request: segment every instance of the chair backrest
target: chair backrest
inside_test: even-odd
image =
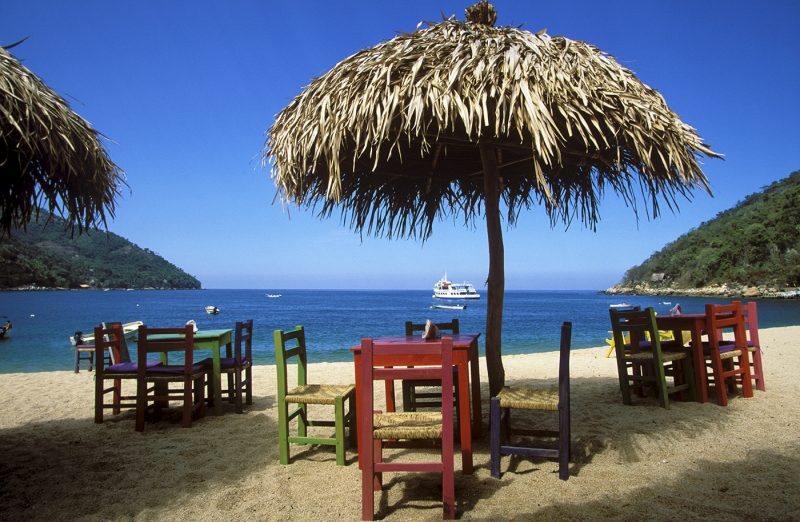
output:
[[[655,312],[651,306],[642,311],[619,311],[612,308],[609,310],[615,346],[619,350],[624,350],[627,338],[629,339],[631,352],[637,352],[644,348],[645,342],[648,349],[651,345],[658,354],[660,359],[660,338],[657,327]]]
[[[459,334],[459,320],[456,317],[449,322],[443,322],[435,323],[439,330],[448,330],[453,334]],[[405,336],[412,336],[416,332],[423,332],[425,329],[425,323],[414,323],[411,321],[405,321]]]
[[[112,327],[119,327],[120,332],[122,333],[120,340],[119,354],[112,353],[112,364],[127,363],[131,362],[130,354],[126,339],[124,335],[124,331],[121,322],[106,322],[102,323],[103,328]]]
[[[708,304],[705,306],[706,318],[706,330],[708,333],[709,341],[712,347],[718,347],[719,341],[723,339],[724,332],[732,331],[734,336],[734,341],[736,348],[746,348],[747,340],[745,330],[745,326],[741,303],[738,301],[733,301],[728,305]]]
[[[760,348],[759,332],[757,307],[757,303],[754,301],[748,301],[742,308],[744,318],[746,334],[748,335],[748,344],[755,347]]]
[[[572,322],[563,322],[561,328],[559,366],[559,402],[568,406],[570,398],[570,362],[571,334]]]
[[[442,390],[453,390],[453,365],[452,360],[453,337],[445,336],[436,341],[421,343],[377,343],[368,338],[361,340],[361,378],[359,404],[364,404],[371,408],[374,403],[374,380],[436,380],[441,381]],[[399,366],[387,368],[375,363],[375,359],[385,354],[403,354],[412,358],[433,356],[438,361],[425,366],[403,367]],[[453,447],[453,393],[443,393],[441,410],[444,429],[442,444],[446,447]],[[359,427],[366,427],[366,436],[372,432],[372,415],[364,415]]]
[[[184,356],[184,374],[192,375],[194,334],[192,325],[185,325],[181,327],[169,328],[151,328],[141,324],[138,330],[138,350],[137,366],[138,372],[143,375],[146,370],[148,354],[155,353],[182,352]]]
[[[287,367],[289,360],[295,357],[297,358],[297,385],[303,385],[307,384],[307,360],[306,343],[304,327],[297,325],[294,330],[287,331],[279,330],[275,330],[273,334],[277,372],[277,379],[278,393],[286,394],[288,388]]]
[[[121,359],[121,344],[123,337],[123,331],[121,323],[112,323],[107,326],[101,325],[94,328],[95,348],[95,366],[96,378],[102,379],[105,367],[105,357],[102,355],[107,351],[111,352],[112,364]]]
[[[253,320],[250,319],[245,321],[238,321],[235,323],[234,336],[234,356],[238,364],[241,363],[244,358],[252,362],[252,346]]]

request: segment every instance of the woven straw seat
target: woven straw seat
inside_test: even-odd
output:
[[[379,439],[442,439],[442,412],[393,412],[374,415],[374,424],[373,439]]]
[[[663,362],[670,362],[687,358],[689,354],[685,351],[665,351],[660,355]],[[656,355],[651,351],[645,351],[643,352],[639,352],[627,354],[626,353],[625,358],[644,361],[652,361]]]
[[[343,397],[355,392],[355,385],[336,385],[314,384],[307,384],[294,387],[287,392],[285,399],[286,403],[309,404],[334,405],[337,397]]]
[[[558,388],[554,386],[552,387],[539,389],[529,388],[512,388],[506,387],[501,390],[497,395],[500,401],[500,408],[508,408],[538,410],[557,411],[559,401]]]

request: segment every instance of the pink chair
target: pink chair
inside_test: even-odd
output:
[[[749,301],[742,308],[745,324],[746,333],[748,338],[747,342],[748,350],[752,353],[751,370],[751,374],[757,390],[765,391],[764,377],[762,359],[762,350],[759,339],[757,305],[756,301]]]
[[[376,343],[371,339],[363,339],[361,344],[362,362],[358,404],[367,411],[358,411],[358,436],[362,437],[360,446],[362,471],[362,520],[372,520],[374,516],[374,491],[382,491],[382,473],[401,471],[439,473],[442,478],[443,519],[455,518],[454,459],[454,431],[452,337],[443,337],[440,341],[421,344]],[[441,411],[421,412],[374,412],[374,380],[402,380],[407,379],[435,379],[440,382],[443,390]],[[414,442],[430,443],[441,439],[439,460],[390,461],[384,462],[382,452],[385,444],[400,445],[407,448]],[[414,359],[417,366],[384,368],[375,362],[381,355],[402,353]]]
[[[708,341],[703,343],[703,352],[708,366],[710,366],[718,404],[726,407],[728,400],[728,385],[734,390],[737,383],[741,383],[743,397],[752,397],[752,380],[750,372],[749,352],[748,348],[741,303],[735,301],[728,305],[707,304],[705,308],[706,314],[706,330],[708,334]],[[724,340],[723,333],[733,330],[733,340]]]

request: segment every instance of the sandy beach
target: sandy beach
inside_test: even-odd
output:
[[[143,435],[134,431],[133,412],[126,412],[99,425],[93,423],[93,373],[58,372],[0,375],[0,520],[360,520],[360,476],[354,451],[348,452],[348,466],[336,467],[332,448],[292,449],[293,462],[286,467],[278,464],[274,366],[255,367],[255,403],[238,416],[227,403],[224,416],[209,415],[184,430],[175,418],[148,425]],[[572,351],[573,460],[568,481],[558,481],[556,461],[503,458],[501,481],[490,477],[488,447],[488,387],[482,366],[484,438],[476,441],[474,475],[463,475],[456,457],[456,493],[459,518],[477,520],[679,520],[800,520],[800,326],[761,330],[767,392],[756,391],[752,400],[734,396],[727,408],[706,404],[673,402],[670,410],[661,409],[654,399],[638,399],[632,407],[621,404],[614,359],[605,359],[605,347]],[[378,517],[388,520],[439,520],[442,514],[436,477],[388,474]],[[557,352],[504,357],[508,384],[556,382]],[[309,374],[314,382],[341,383],[354,381],[352,363],[313,364]]]

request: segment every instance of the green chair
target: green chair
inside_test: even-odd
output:
[[[279,460],[281,464],[289,464],[289,444],[316,445],[331,445],[336,447],[336,465],[345,465],[345,429],[349,427],[349,437],[351,445],[355,442],[355,385],[345,385],[308,384],[307,379],[307,358],[305,334],[303,326],[298,326],[292,331],[274,330],[274,339],[277,373],[278,418],[279,440]],[[335,406],[335,420],[311,420],[308,415],[308,409],[311,404],[318,405]],[[289,390],[287,364],[292,357],[297,357],[297,385]],[[308,435],[308,427],[335,427],[335,437],[317,437]],[[297,418],[297,435],[290,435],[290,422]],[[348,402],[347,413],[345,413],[344,401]]]
[[[618,311],[612,308],[610,314],[618,368],[620,388],[624,405],[631,405],[631,389],[637,389],[644,395],[645,387],[656,387],[663,408],[669,408],[669,395],[687,391],[693,400],[695,395],[694,381],[691,355],[687,350],[663,351],[654,311],[651,307],[641,311]],[[672,384],[668,386],[667,377],[672,377]],[[629,343],[625,342],[628,337]]]

